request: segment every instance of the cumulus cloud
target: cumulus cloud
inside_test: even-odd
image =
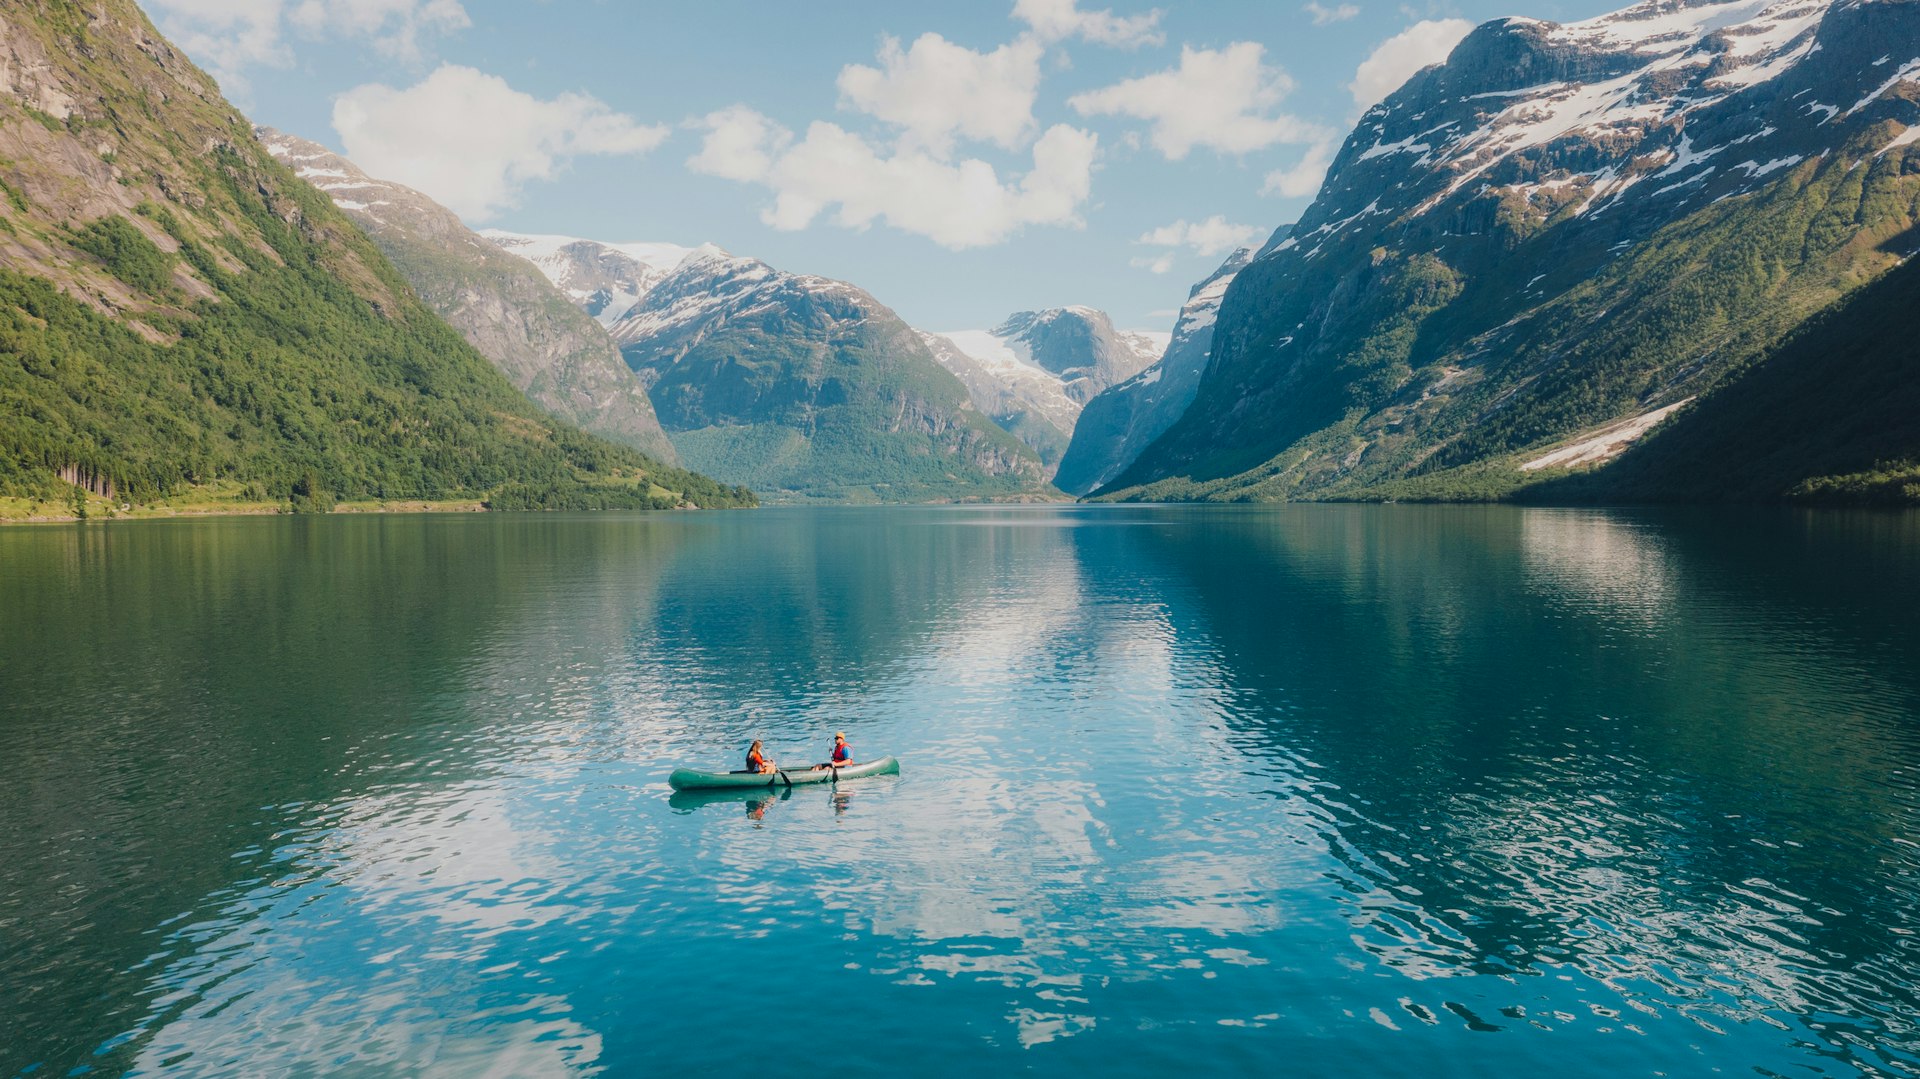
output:
[[[445,64],[419,83],[405,90],[369,83],[336,98],[332,120],[348,155],[369,174],[415,187],[469,220],[483,220],[514,204],[526,183],[556,176],[574,156],[593,154],[639,154],[655,148],[669,134],[665,127],[640,124],[588,95],[568,93],[546,101],[513,89],[503,79],[466,67]]]
[[[1161,44],[1165,38],[1157,29],[1162,12],[1156,9],[1134,16],[1115,16],[1109,8],[1096,11],[1080,11],[1076,0],[1016,0],[1013,18],[1027,23],[1035,36],[1045,42],[1054,42],[1076,37],[1097,44],[1126,48]]]
[[[977,159],[949,161],[918,147],[897,147],[888,153],[833,123],[815,122],[800,139],[747,107],[739,106],[708,116],[703,147],[687,164],[697,171],[765,186],[774,197],[761,220],[783,231],[804,229],[825,214],[841,226],[865,230],[878,221],[955,250],[994,244],[1029,225],[1077,225],[1079,210],[1089,196],[1097,136],[1066,125],[1055,125],[1039,137],[1032,150],[1033,168],[1016,180],[1003,181],[991,164]]]
[[[1033,38],[1024,38],[985,54],[968,49],[926,32],[904,50],[897,38],[885,38],[879,54],[880,68],[849,64],[838,76],[842,104],[903,129],[902,148],[921,148],[943,159],[951,154],[956,135],[1012,148],[1019,146],[1035,126],[1032,109],[1037,95],[1043,46]]]
[[[1068,104],[1083,116],[1118,115],[1147,121],[1153,145],[1169,160],[1182,160],[1196,145],[1237,155],[1285,142],[1305,142],[1327,137],[1319,125],[1273,110],[1294,85],[1285,72],[1264,63],[1264,46],[1253,42],[1237,42],[1217,51],[1183,46],[1179,67],[1070,97]]]
[[[770,174],[774,160],[792,141],[791,133],[751,108],[737,105],[711,114],[692,125],[706,130],[701,151],[686,163],[693,171],[741,182],[759,181]]]
[[[1157,275],[1172,271],[1183,248],[1198,256],[1217,257],[1256,241],[1261,235],[1261,230],[1255,227],[1231,223],[1222,215],[1214,215],[1202,221],[1190,223],[1184,219],[1150,230],[1134,241],[1138,245],[1170,249],[1150,256],[1129,260],[1134,267],[1148,269]]]
[[[419,42],[422,33],[445,33],[470,28],[471,22],[459,0],[300,0],[288,11],[288,21],[309,35],[364,38],[372,41],[384,56],[415,63],[422,57]]]
[[[1360,8],[1356,5],[1348,3],[1340,3],[1330,8],[1317,2],[1308,2],[1302,10],[1311,16],[1314,25],[1323,26],[1353,18],[1360,14]]]
[[[1426,66],[1444,61],[1453,48],[1473,29],[1473,23],[1460,19],[1423,20],[1381,43],[1359,66],[1349,87],[1355,101],[1363,109],[1381,101],[1407,81],[1409,77]]]
[[[276,0],[148,0],[160,29],[191,57],[210,72],[231,93],[242,93],[248,88],[244,71],[257,66],[285,67],[293,60],[282,36],[280,7]]]
[[[470,19],[459,0],[147,0],[161,30],[214,75],[230,93],[244,93],[248,87],[248,70],[260,67],[288,67],[294,62],[287,38],[288,27],[306,38],[369,41],[382,56],[413,63],[421,58],[421,39],[426,34],[451,32],[470,27]]]
[[[1333,156],[1335,145],[1331,140],[1323,140],[1312,145],[1294,166],[1268,173],[1264,180],[1261,194],[1287,197],[1309,197],[1317,194]]]

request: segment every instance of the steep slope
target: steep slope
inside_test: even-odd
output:
[[[1521,18],[1488,23],[1365,115],[1338,155],[1322,191],[1288,239],[1243,270],[1223,299],[1211,366],[1189,411],[1108,488],[1108,494],[1143,498],[1408,497],[1494,497],[1532,480],[1517,467],[1565,441],[1689,400],[1739,376],[1807,319],[1907,256],[1920,210],[1920,4],[1910,0],[1714,4],[1650,3],[1566,27]]]
[[[689,465],[781,497],[843,501],[917,501],[1046,495],[1041,466],[1032,451],[993,424],[970,403],[964,385],[937,364],[920,336],[871,296],[847,283],[779,271],[755,259],[734,257],[709,245],[688,256],[611,327],[628,363],[646,378],[655,407]]]
[[[1084,404],[1104,390],[1153,364],[1166,349],[1170,335],[1138,331],[1117,331],[1103,311],[1077,306],[1015,313],[994,329],[923,334],[941,365],[962,379],[975,405],[1038,452],[1051,470],[1070,441]]]
[[[1231,282],[1253,257],[1252,248],[1236,250],[1212,275],[1194,286],[1180,312],[1169,344],[1158,363],[1103,391],[1087,403],[1073,429],[1071,442],[1061,459],[1053,481],[1069,494],[1084,495],[1106,484],[1132,464],[1147,447],[1177,421],[1194,399],[1209,359],[1220,304]],[[1282,239],[1290,226],[1283,226],[1275,236]]]
[[[984,330],[975,332],[983,339],[969,342],[972,352],[961,349],[954,336],[921,331],[919,335],[939,365],[959,379],[967,390],[971,403],[993,421],[1035,451],[1045,468],[1051,471],[1066,448],[1082,405],[1067,395],[1060,377],[1023,360]]]
[[[421,302],[371,242],[324,196],[274,161],[208,78],[165,41],[130,1],[6,0],[0,14],[0,354],[0,493],[47,500],[81,487],[119,502],[142,502],[195,485],[217,495],[324,506],[330,498],[486,498],[498,506],[736,504],[752,498],[578,431],[542,413]]]
[[[263,128],[256,131],[272,155],[322,191],[374,240],[427,304],[504,373],[515,386],[553,414],[584,429],[630,445],[670,464],[677,459],[644,391],[602,326],[572,303],[539,270],[467,229],[455,214],[413,189],[369,177],[350,161],[310,141]]]
[[[611,326],[682,261],[693,249],[667,243],[609,243],[562,236],[521,234],[489,228],[479,233],[484,239],[532,263],[577,306],[605,326]]]
[[[1518,492],[1521,499],[1558,501],[1701,502],[1794,500],[1894,504],[1920,502],[1920,340],[1914,333],[1914,314],[1920,311],[1920,261],[1910,260],[1810,321],[1750,373],[1684,410],[1607,467],[1543,481]]]

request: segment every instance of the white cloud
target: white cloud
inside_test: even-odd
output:
[[[371,40],[383,55],[409,62],[420,61],[419,38],[423,32],[451,32],[471,27],[471,21],[459,0],[300,0],[288,13],[289,22],[309,35],[363,38]]]
[[[1183,219],[1149,231],[1135,241],[1137,245],[1163,247],[1173,249],[1150,256],[1130,260],[1132,267],[1148,269],[1157,274],[1165,274],[1173,270],[1180,249],[1184,248],[1199,256],[1217,257],[1258,240],[1262,231],[1256,227],[1229,223],[1223,215],[1214,215],[1202,221],[1191,223]]]
[[[1444,61],[1453,48],[1473,29],[1473,23],[1460,19],[1423,20],[1383,42],[1359,65],[1349,89],[1358,106],[1367,108],[1381,101],[1407,81],[1413,74],[1427,66]]]
[[[244,93],[247,88],[244,70],[258,66],[284,67],[292,63],[292,55],[282,39],[279,0],[147,0],[163,33],[206,69],[231,93]]]
[[[1353,18],[1360,14],[1360,8],[1356,5],[1348,3],[1340,3],[1330,8],[1317,2],[1309,2],[1302,9],[1311,16],[1314,25],[1323,26]]]
[[[1261,194],[1266,195],[1278,195],[1291,198],[1312,196],[1317,194],[1333,156],[1335,145],[1331,140],[1324,140],[1311,145],[1299,162],[1290,168],[1269,172],[1265,178]]]
[[[875,150],[866,140],[831,123],[814,122],[801,140],[746,107],[736,107],[707,117],[708,135],[700,153],[687,162],[696,171],[764,185],[774,196],[773,204],[761,215],[764,223],[782,230],[802,230],[830,211],[836,224],[863,230],[878,221],[955,250],[994,244],[1029,225],[1078,225],[1078,211],[1089,196],[1097,136],[1062,124],[1046,130],[1033,147],[1033,168],[1016,181],[1002,181],[991,164],[977,159],[948,162],[920,148],[899,148],[889,155]]]
[[[667,128],[640,124],[588,95],[570,93],[545,101],[513,89],[503,79],[466,67],[445,64],[420,83],[401,91],[378,83],[359,86],[335,99],[332,125],[340,135],[347,155],[369,174],[415,187],[469,220],[483,220],[515,203],[525,183],[555,177],[572,157],[589,154],[639,154],[652,149],[667,137]]]
[[[1110,9],[1083,12],[1078,9],[1077,0],[1016,0],[1013,18],[1026,22],[1037,37],[1048,43],[1078,37],[1093,43],[1126,48],[1161,44],[1165,37],[1156,29],[1163,12],[1156,9],[1134,16],[1115,16]]]
[[[1018,147],[1035,125],[1032,109],[1037,95],[1043,46],[1033,38],[1023,38],[985,54],[951,43],[935,33],[925,33],[904,50],[897,38],[885,38],[878,56],[883,68],[849,64],[839,75],[838,87],[845,105],[903,129],[903,148],[922,148],[943,159],[952,152],[955,135],[992,142],[1006,148]]]
[[[285,37],[288,26],[309,39],[368,40],[382,56],[415,63],[421,58],[420,40],[424,34],[458,31],[472,25],[460,0],[147,0],[162,31],[198,62],[210,70],[229,92],[244,93],[248,86],[247,71],[259,67],[289,67],[294,59]]]
[[[791,142],[791,133],[749,107],[737,105],[708,115],[693,125],[707,130],[701,151],[686,163],[693,171],[741,182],[751,182],[763,179],[771,172],[773,161]]]
[[[1068,103],[1083,116],[1122,115],[1148,121],[1154,146],[1169,160],[1182,160],[1196,145],[1237,155],[1284,142],[1305,142],[1327,137],[1319,126],[1291,115],[1270,112],[1292,88],[1292,80],[1282,71],[1264,64],[1264,46],[1253,42],[1237,42],[1217,51],[1183,46],[1179,67],[1073,96]]]

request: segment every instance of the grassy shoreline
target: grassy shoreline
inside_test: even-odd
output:
[[[19,524],[52,524],[82,521],[141,520],[221,516],[262,516],[292,514],[294,510],[290,502],[262,501],[185,496],[132,506],[95,496],[87,497],[85,518],[75,513],[71,502],[0,496],[0,526]],[[418,513],[487,512],[484,503],[477,499],[451,500],[370,500],[339,502],[332,508],[332,513]]]

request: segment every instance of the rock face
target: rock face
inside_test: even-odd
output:
[[[678,459],[640,382],[626,366],[607,331],[570,302],[540,271],[466,228],[456,215],[416,190],[369,177],[349,160],[307,140],[262,127],[257,133],[272,155],[329,196],[365,232],[407,278],[423,300],[504,373],[515,386],[548,411],[587,430],[626,443],[670,464]]]
[[[646,380],[657,411],[689,464],[779,497],[844,501],[929,501],[1042,495],[1047,491],[1038,457],[973,407],[960,380],[941,368],[920,336],[868,293],[844,282],[786,272],[706,245],[687,256],[610,326],[628,364]]]
[[[86,490],[123,504],[196,489],[204,500],[284,501],[303,509],[325,509],[334,498],[488,500],[497,505],[644,506],[744,504],[750,493],[726,489],[574,428],[537,408],[423,302],[386,257],[328,198],[276,161],[210,80],[161,36],[131,0],[0,5],[0,354],[0,493],[47,501]]]
[[[1658,0],[1579,24],[1506,19],[1476,28],[1443,64],[1424,70],[1363,117],[1335,160],[1321,193],[1287,238],[1243,268],[1223,297],[1209,368],[1188,412],[1109,485],[1109,493],[1141,498],[1489,497],[1528,481],[1517,466],[1588,431],[1719,390],[1775,350],[1800,324],[1911,253],[1920,180],[1920,5],[1912,0],[1802,0],[1708,5]],[[1687,424],[1691,407],[1666,422]]]
[[[506,251],[532,262],[568,299],[605,326],[612,325],[683,260],[693,249],[669,243],[612,244],[566,236],[520,234],[489,228],[479,234]]]
[[[1177,421],[1194,399],[1209,359],[1220,304],[1231,282],[1253,257],[1252,248],[1236,250],[1213,274],[1193,287],[1162,358],[1155,364],[1098,394],[1084,407],[1053,481],[1069,494],[1085,495],[1106,484],[1127,468],[1147,447]],[[1276,232],[1276,243],[1283,239],[1290,225]]]
[[[1129,378],[1158,360],[1167,347],[1169,335],[1135,331],[1117,331],[1104,311],[1079,306],[1016,313],[992,330],[921,334],[940,364],[963,381],[975,406],[1034,449],[1051,471],[1063,455],[1087,402],[1112,385]]]

